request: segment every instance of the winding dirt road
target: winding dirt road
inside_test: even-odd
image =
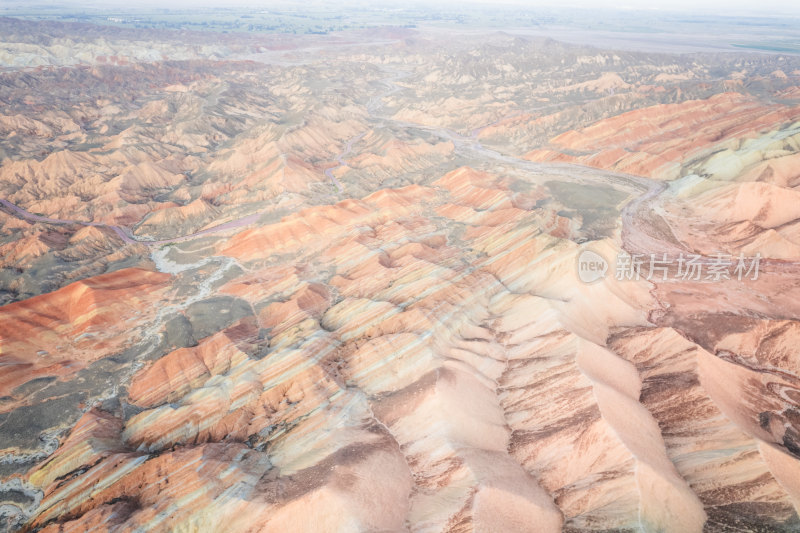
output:
[[[344,188],[338,179],[333,175],[333,171],[338,168],[343,166],[347,166],[347,162],[343,158],[350,153],[351,153],[353,144],[359,141],[365,136],[367,132],[364,132],[354,137],[347,141],[344,151],[336,157],[337,165],[324,170],[324,173],[338,189],[340,193],[344,192]]]

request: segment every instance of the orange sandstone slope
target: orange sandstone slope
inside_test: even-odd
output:
[[[546,146],[529,151],[524,158],[536,161],[572,162],[665,180],[679,178],[683,164],[709,154],[709,149],[743,137],[754,137],[763,132],[795,122],[800,118],[800,107],[773,104],[767,105],[737,93],[722,93],[703,100],[695,100],[674,104],[663,104],[627,112],[598,122],[581,129],[569,131],[552,138]]]
[[[0,307],[0,361],[5,368],[0,381],[0,394],[6,398],[16,396],[14,389],[29,381],[51,376],[66,379],[92,362],[114,354],[134,338],[134,328],[144,317],[151,316],[157,303],[164,300],[170,275],[136,268],[130,268],[78,281],[54,292]]]

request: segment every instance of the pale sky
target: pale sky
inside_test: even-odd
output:
[[[516,5],[554,5],[595,8],[603,7],[608,8],[649,10],[653,9],[675,11],[714,13],[722,15],[745,14],[761,16],[767,16],[782,13],[791,13],[800,14],[800,3],[795,0],[785,0],[781,1],[771,0],[654,0],[624,0],[615,2],[607,1],[569,0],[560,3],[548,2],[534,2],[522,0],[505,0],[506,3],[512,3]]]
[[[539,7],[560,7],[605,8],[676,11],[701,14],[715,13],[725,15],[775,16],[786,13],[800,16],[800,3],[796,0],[623,0],[619,1],[565,0],[475,0],[438,0],[432,1],[408,0],[342,0],[343,5],[365,4],[408,7],[414,4],[436,6],[449,5],[457,9],[458,4],[500,4]],[[30,0],[6,0],[9,5],[26,5],[31,7],[38,5],[90,8],[96,7],[125,9],[154,8],[184,9],[198,7],[235,7],[239,6],[273,8],[278,6],[283,7],[291,4],[301,7],[318,3],[328,6],[340,4],[331,0],[304,1],[297,0],[171,0],[167,3],[162,0]]]

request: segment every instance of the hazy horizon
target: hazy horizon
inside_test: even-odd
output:
[[[591,2],[584,0],[572,0],[565,2],[518,0],[503,0],[497,3],[491,3],[484,0],[461,0],[438,4],[436,8],[458,7],[467,4],[472,7],[479,6],[509,6],[526,8],[551,8],[659,11],[666,13],[693,13],[707,15],[768,17],[788,14],[800,16],[800,5],[770,0],[756,4],[742,0],[736,0],[728,2],[717,0],[656,0],[652,1],[638,0],[627,0],[623,2]],[[10,1],[0,11],[27,9],[33,10],[46,9],[116,9],[124,11],[157,8],[169,11],[198,8],[231,8],[270,9],[290,7],[331,6],[346,8],[363,4],[367,4],[373,7],[380,5],[387,7],[432,7],[424,2],[398,2],[391,0],[383,0],[379,2],[365,2],[353,1],[345,4],[323,1],[313,3],[293,1],[269,2],[254,0],[241,0],[221,4],[215,0],[175,0],[165,7],[163,3],[155,0],[146,0],[133,3],[120,0],[106,0],[83,2],[69,0],[60,2],[34,2]]]

